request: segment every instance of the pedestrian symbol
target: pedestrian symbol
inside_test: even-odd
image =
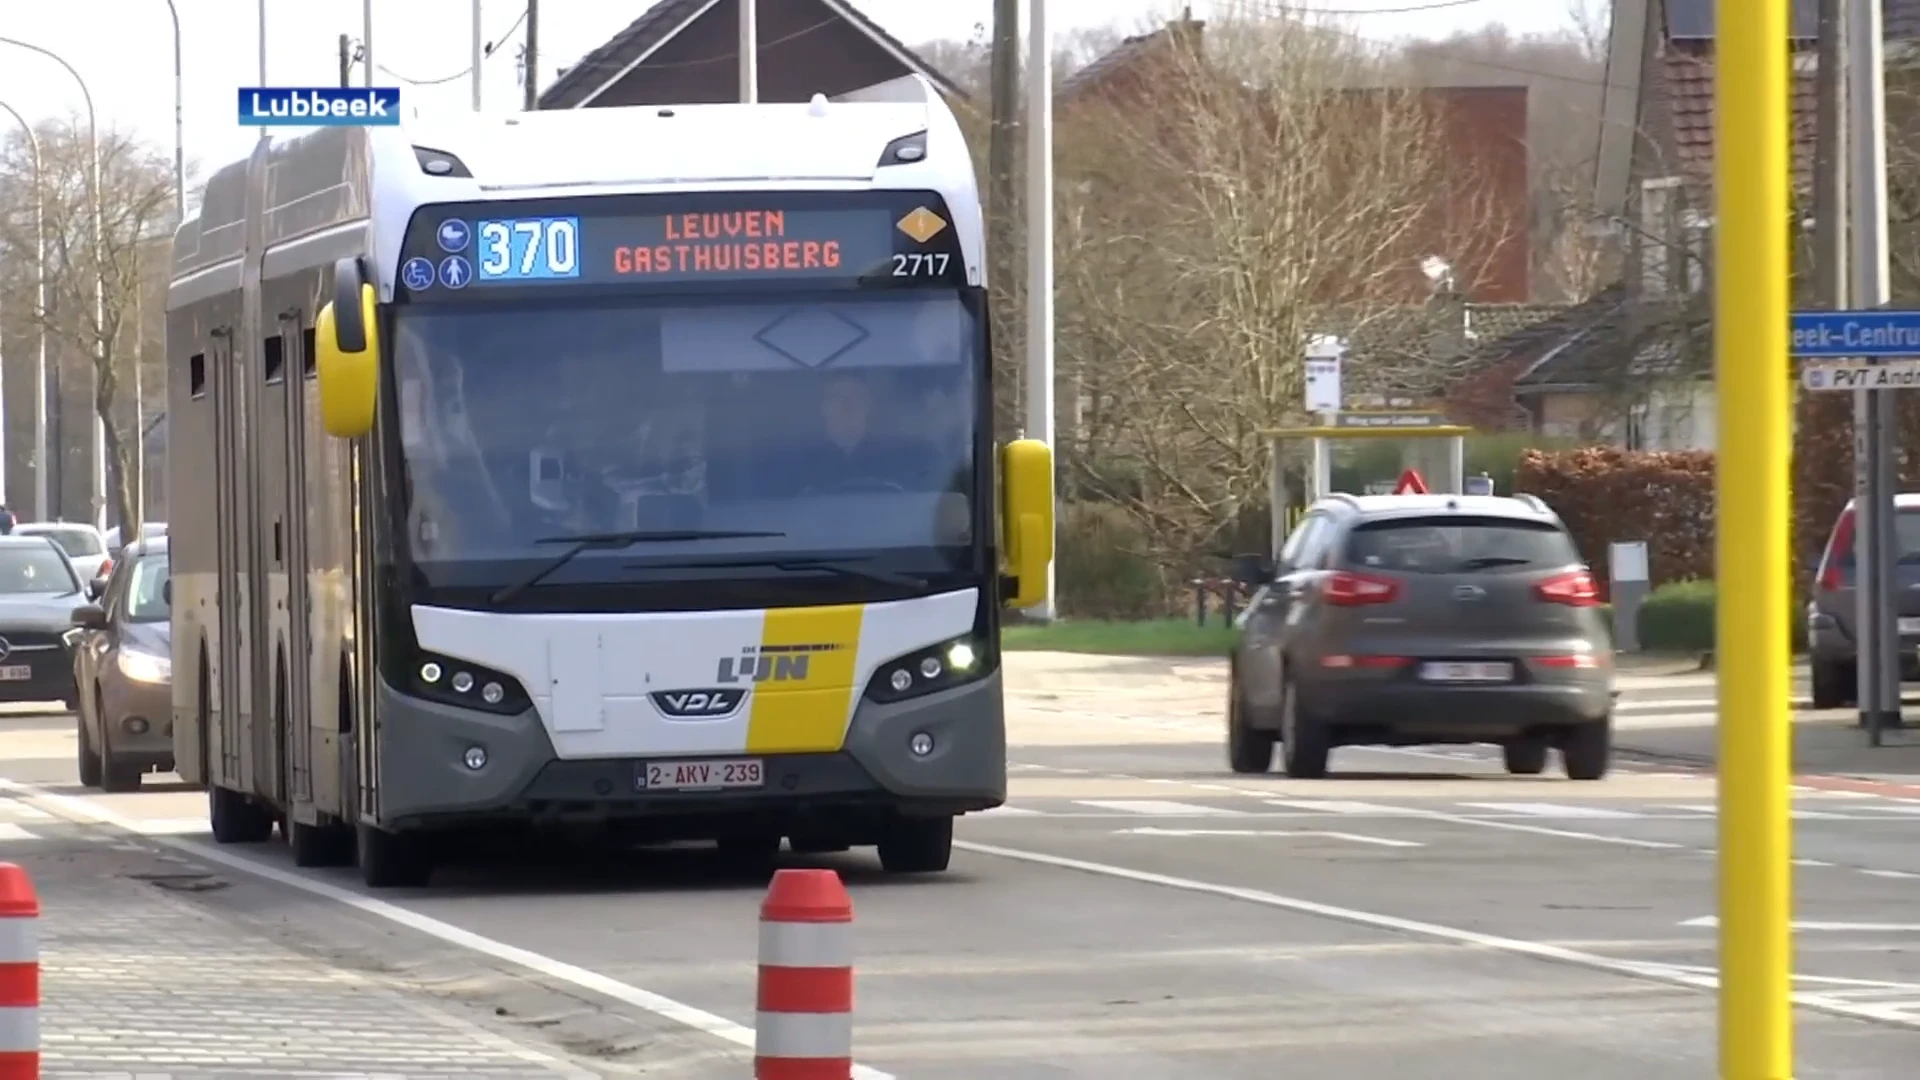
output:
[[[465,222],[457,219],[442,222],[438,229],[437,239],[444,252],[455,253],[462,251],[467,247],[470,238],[468,228]]]
[[[459,289],[468,284],[472,276],[472,268],[467,259],[457,255],[453,255],[443,259],[439,266],[439,279],[442,284],[451,289]]]
[[[411,291],[422,291],[431,287],[435,280],[435,271],[432,263],[425,258],[415,257],[406,261],[402,268],[402,283]]]

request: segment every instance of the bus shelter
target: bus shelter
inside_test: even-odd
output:
[[[1270,492],[1272,520],[1272,554],[1275,558],[1289,530],[1289,507],[1297,502],[1305,506],[1333,491],[1334,442],[1349,440],[1416,440],[1438,445],[1444,449],[1444,464],[1420,470],[1432,477],[1431,491],[1443,494],[1465,494],[1467,484],[1465,474],[1465,437],[1473,433],[1473,428],[1448,423],[1443,415],[1435,412],[1357,411],[1322,415],[1322,424],[1264,431],[1270,445]],[[1302,443],[1306,448],[1303,491],[1295,492],[1289,480],[1290,464],[1296,461]]]

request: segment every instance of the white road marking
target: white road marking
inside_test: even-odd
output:
[[[1407,807],[1351,801],[1274,799],[1262,800],[1269,805],[1298,810],[1329,814],[1359,816],[1389,816],[1398,817],[1415,816],[1420,812]]]
[[[0,842],[11,841],[31,841],[41,839],[38,835],[16,824],[6,823],[0,823]]]
[[[1621,976],[1710,991],[1718,989],[1718,975],[1684,970],[1669,964],[1611,958],[1558,945],[1506,937],[1297,898],[1263,890],[1220,884],[1045,853],[966,841],[955,841],[954,847],[979,854],[1250,903],[1301,914],[1584,968]],[[1798,1005],[1836,1015],[1872,1020],[1920,1030],[1920,1019],[1895,1006],[1850,1002],[1830,994],[1795,992],[1791,998]]]
[[[977,811],[966,816],[998,816],[1002,817],[1017,816],[1044,816],[1045,812],[1028,808],[1004,805],[982,811]]]
[[[1794,920],[1791,925],[1794,930],[1822,932],[1853,932],[1920,933],[1920,923],[1883,923],[1810,920],[1810,921]],[[1694,928],[1717,928],[1719,924],[1716,916],[1705,916],[1680,922],[1678,926]]]
[[[1463,806],[1500,812],[1507,812],[1545,818],[1576,819],[1584,818],[1599,819],[1620,819],[1637,818],[1643,816],[1636,813],[1596,807],[1586,807],[1549,803],[1507,802],[1469,802],[1458,804]]]
[[[1418,842],[1361,835],[1343,832],[1236,829],[1170,829],[1155,827],[1142,827],[1130,829],[1115,830],[1116,834],[1170,837],[1198,837],[1202,836],[1233,837],[1331,838],[1354,842],[1401,848],[1426,846]]]
[[[1879,869],[1864,869],[1862,873],[1872,876],[1893,879],[1911,879],[1920,878],[1920,873],[1899,870]]]
[[[151,841],[209,862],[332,901],[368,915],[622,1003],[751,1051],[757,1038],[752,1028],[675,1000],[553,958],[486,937],[394,904],[223,851],[204,843],[167,835],[151,835]],[[12,780],[0,779],[0,790],[11,791],[67,815],[140,834],[138,821],[85,799],[57,794]],[[859,1080],[897,1080],[891,1074],[857,1064],[852,1073]]]
[[[1224,808],[1197,804],[1154,800],[1122,800],[1074,800],[1075,804],[1094,808],[1144,816],[1244,816],[1243,812]]]

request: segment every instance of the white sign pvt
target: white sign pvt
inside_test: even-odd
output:
[[[1870,362],[1849,362],[1808,364],[1802,368],[1802,382],[1805,389],[1841,391],[1920,388],[1920,358]]]
[[[1337,337],[1329,335],[1313,335],[1308,342],[1303,365],[1305,410],[1311,413],[1339,413],[1342,408],[1341,377],[1341,360],[1345,350],[1344,343]]]

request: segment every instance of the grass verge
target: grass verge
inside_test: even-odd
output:
[[[1017,651],[1049,651],[1144,656],[1226,656],[1237,634],[1232,627],[1215,622],[1207,626],[1198,626],[1189,618],[1140,621],[1064,620],[1048,624],[1010,623],[1002,628],[1001,642],[1003,649]]]

